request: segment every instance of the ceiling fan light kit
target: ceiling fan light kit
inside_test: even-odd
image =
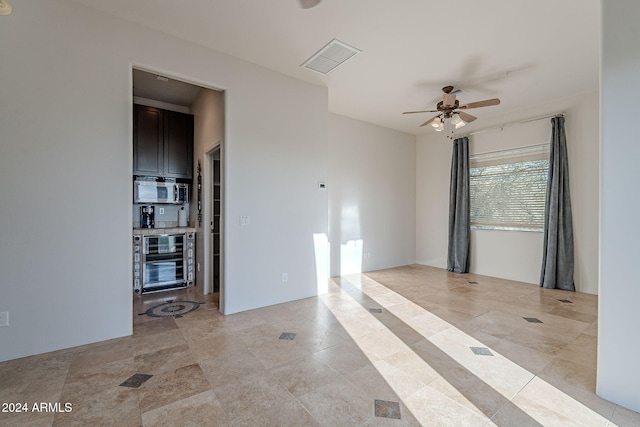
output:
[[[500,100],[496,98],[460,105],[456,97],[453,86],[446,86],[442,89],[444,93],[443,100],[437,103],[435,110],[409,111],[402,114],[410,114],[430,112],[439,113],[419,126],[422,127],[430,124],[435,130],[439,132],[447,128],[447,133],[453,133],[454,129],[458,129],[475,120],[476,117],[461,110],[491,106],[500,104]]]
[[[435,130],[439,132],[443,130],[444,130],[444,123],[440,117],[436,117],[432,123],[431,124],[431,125]]]
[[[454,125],[456,129],[463,127],[463,126],[467,124],[461,119],[459,114],[455,114],[454,112],[453,118],[452,116],[451,121],[452,125]]]

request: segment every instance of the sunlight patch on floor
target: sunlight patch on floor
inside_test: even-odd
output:
[[[565,425],[614,426],[608,420],[489,347],[411,301],[371,279],[361,275],[354,274],[340,279],[362,292],[363,296],[378,305],[433,344],[451,359],[476,377],[482,387],[485,383],[533,420],[545,425]],[[433,423],[434,419],[442,420],[451,419],[457,424],[466,423],[473,425],[495,425],[489,420],[494,414],[486,414],[442,376],[389,328],[375,317],[377,309],[371,311],[341,287],[340,291],[331,293],[322,298],[326,305],[414,416],[422,423]]]

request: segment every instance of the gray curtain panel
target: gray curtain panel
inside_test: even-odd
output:
[[[540,286],[546,288],[554,288],[575,291],[573,276],[574,272],[574,253],[572,215],[569,185],[569,174],[564,123],[564,117],[560,116],[551,119],[552,125],[552,137],[550,147],[550,160],[547,187],[542,268],[541,271]]]
[[[454,139],[452,156],[450,190],[449,213],[449,232],[447,269],[452,272],[459,273],[468,273],[470,264],[470,208],[469,185],[469,141],[467,137]]]

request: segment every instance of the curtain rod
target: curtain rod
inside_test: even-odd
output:
[[[529,119],[526,119],[514,122],[510,122],[502,125],[495,126],[488,128],[472,132],[465,134],[458,135],[454,135],[454,138],[466,137],[486,132],[497,129],[501,129],[515,125],[523,124],[536,121],[550,118],[555,117],[564,116],[566,112],[560,112],[562,113],[557,113],[543,116]]]

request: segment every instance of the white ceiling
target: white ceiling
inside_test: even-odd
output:
[[[462,104],[499,96],[502,105],[470,111],[480,119],[472,124],[479,127],[483,118],[494,118],[508,111],[543,105],[553,100],[597,90],[599,77],[600,0],[462,0],[454,1],[412,0],[323,0],[318,7],[306,10],[299,7],[297,0],[149,0],[75,0],[123,18],[217,50],[314,84],[328,87],[330,111],[339,114],[414,134],[432,132],[427,128],[417,127],[431,115],[402,115],[402,111],[432,109],[442,93],[441,87],[451,84],[464,90],[457,95]],[[316,74],[299,66],[334,37],[363,51],[327,75]]]

